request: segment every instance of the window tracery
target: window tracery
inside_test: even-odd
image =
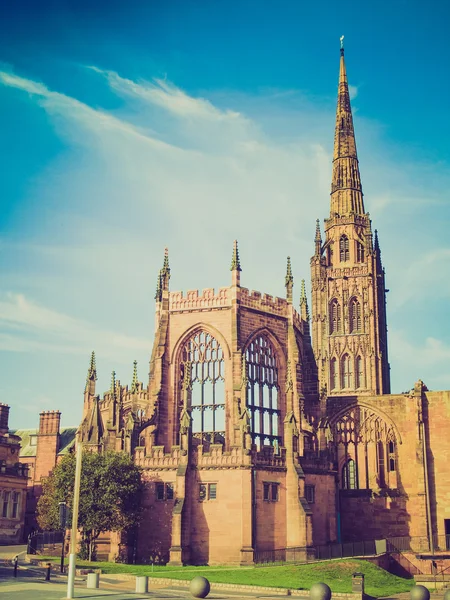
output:
[[[191,410],[193,438],[212,443],[225,443],[225,401],[224,378],[224,358],[221,346],[213,336],[204,331],[199,331],[186,342],[182,354],[182,366],[180,376],[180,385],[183,379],[184,367],[186,363],[190,363],[191,373],[191,388],[189,392],[189,401]]]
[[[336,298],[331,301],[329,314],[330,318],[330,334],[337,333],[341,331],[341,306]]]
[[[355,363],[355,386],[357,389],[361,389],[365,388],[365,379],[364,366],[364,362],[361,356],[357,356]]]
[[[396,439],[393,427],[370,408],[361,406],[356,406],[338,418],[332,427],[333,435],[337,448],[339,462],[343,465],[341,469],[341,488],[344,489],[397,487],[396,470]]]
[[[348,389],[353,387],[353,375],[352,370],[351,357],[346,352],[341,360],[341,388]]]
[[[348,238],[345,234],[340,237],[339,244],[340,258],[340,262],[345,262],[349,261],[350,257],[349,252],[349,240]]]
[[[362,323],[361,318],[361,303],[355,298],[351,298],[349,306],[349,322],[350,328],[349,326],[350,333],[354,333],[361,332],[361,327]]]
[[[330,362],[330,390],[334,390],[338,388],[338,382],[337,363],[336,358],[332,358]]]
[[[364,262],[365,256],[363,243],[357,241],[356,244],[356,261],[359,262]]]
[[[250,430],[253,443],[257,445],[258,449],[267,444],[272,445],[278,448],[281,443],[279,427],[280,414],[278,392],[278,370],[276,357],[274,349],[268,338],[261,334],[249,344],[246,353],[247,375],[247,406],[250,412]]]

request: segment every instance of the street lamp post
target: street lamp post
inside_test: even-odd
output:
[[[69,562],[69,571],[68,578],[67,599],[74,599],[74,585],[76,562],[77,535],[78,523],[79,500],[80,492],[81,471],[83,446],[79,441],[77,447],[76,460],[75,481],[74,486],[73,509],[71,538]]]
[[[67,507],[66,502],[59,502],[59,524],[62,531],[62,538],[61,559],[60,572],[63,573],[64,571],[64,555],[65,537],[66,531],[67,511]]]

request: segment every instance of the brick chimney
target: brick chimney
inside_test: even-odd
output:
[[[61,413],[58,411],[45,411],[40,413],[40,421],[37,441],[35,471],[35,481],[39,482],[42,477],[48,476],[56,464],[57,454],[59,450],[60,428],[60,423]]]
[[[0,434],[4,434],[8,433],[9,429],[8,423],[9,419],[9,414],[10,408],[7,404],[0,403]]]

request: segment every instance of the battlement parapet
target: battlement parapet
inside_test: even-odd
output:
[[[150,449],[149,454],[146,454],[145,447],[137,447],[135,450],[135,463],[142,468],[163,469],[175,469],[178,467],[182,455],[179,446],[173,446],[170,453],[166,453],[164,446],[155,446]]]
[[[211,308],[230,307],[231,303],[230,291],[228,287],[219,288],[217,295],[213,288],[204,289],[200,295],[198,290],[191,290],[187,291],[185,297],[182,291],[174,292],[169,292],[169,310],[172,312],[190,310],[199,310]]]
[[[211,444],[209,447],[209,451],[204,452],[204,446],[200,445],[196,447],[196,452],[194,455],[194,461],[198,469],[217,468],[235,468],[247,465],[247,466],[251,466],[251,454],[246,452],[241,446],[234,446],[228,451],[224,452],[222,444]]]
[[[252,292],[246,288],[240,288],[240,300],[241,306],[275,314],[278,316],[286,316],[287,308],[288,304],[285,298],[274,297],[271,295],[252,290]]]
[[[254,462],[256,466],[273,468],[282,469],[286,468],[286,448],[280,448],[279,454],[275,454],[273,446],[265,446],[258,452],[254,452]]]

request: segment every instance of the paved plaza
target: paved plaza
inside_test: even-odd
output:
[[[63,600],[67,598],[67,576],[52,572],[50,582],[45,581],[46,568],[31,566],[23,560],[26,550],[25,546],[11,546],[9,547],[0,547],[0,596],[2,600]],[[149,578],[149,592],[142,594],[134,593],[135,577],[116,575],[112,576],[100,575],[100,589],[86,589],[86,577],[76,577],[74,597],[82,599],[95,598],[112,598],[116,600],[137,600],[141,599],[170,600],[177,598],[192,598],[187,587],[166,585],[159,582],[155,584]],[[246,599],[279,600],[287,595],[268,593],[266,589],[259,591],[228,590],[222,588],[218,590],[212,590],[208,596],[208,600],[229,600]],[[15,578],[12,563],[12,557],[19,555],[19,567]],[[389,599],[410,600],[410,593],[392,595]],[[443,591],[431,594],[431,600],[442,600],[444,595]]]

